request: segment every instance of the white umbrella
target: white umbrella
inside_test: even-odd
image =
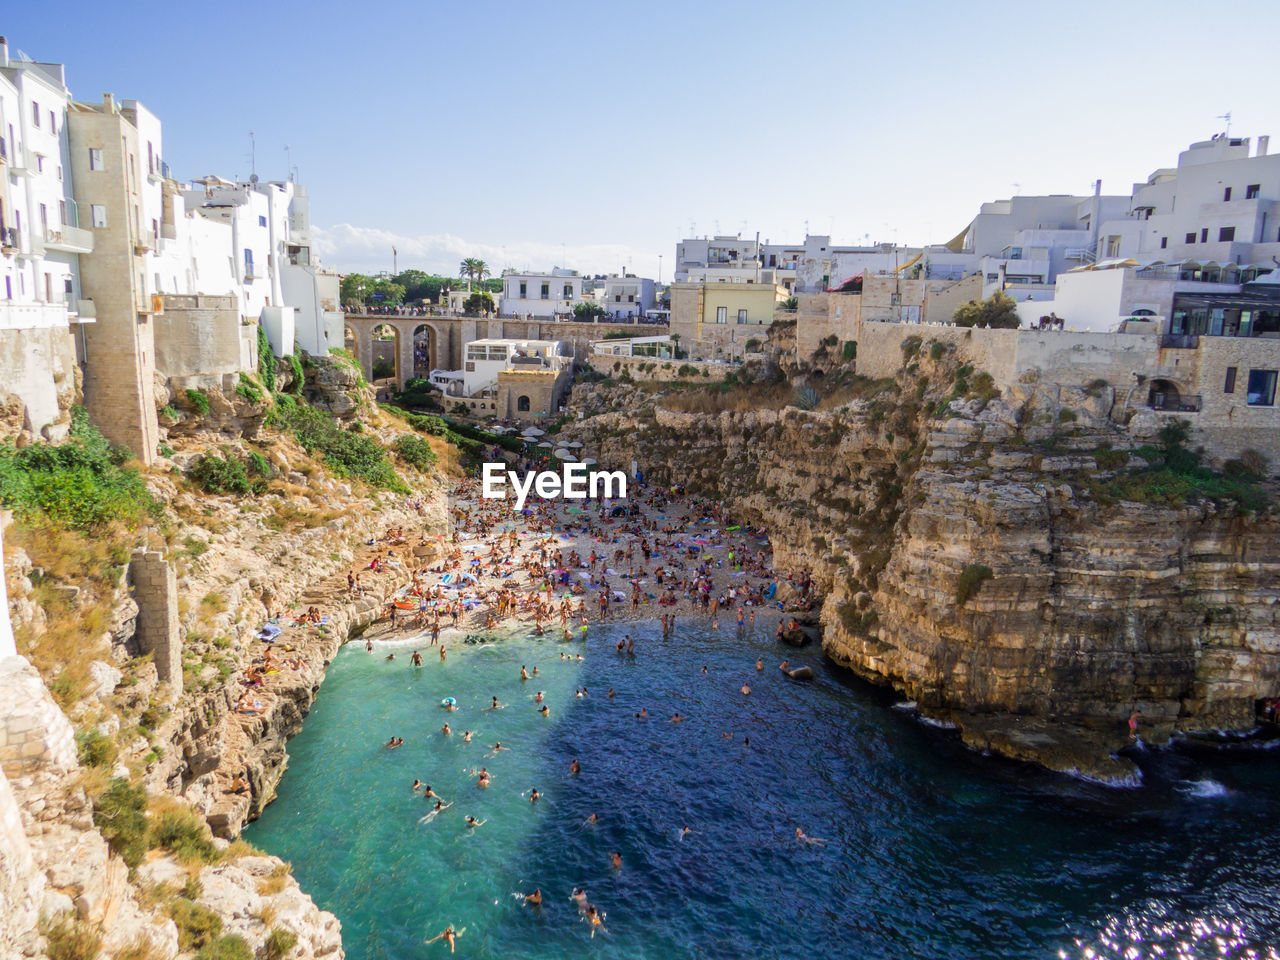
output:
[[[563,449],[556,449],[553,455],[558,458],[564,460],[573,460],[573,454],[567,450]]]
[[[582,463],[586,465],[593,465],[597,464],[597,460],[590,457],[588,457],[583,459]]]
[[[575,449],[580,449],[584,446],[582,442],[574,441],[566,444],[566,446]]]
[[[549,442],[544,441],[536,445],[541,448],[552,448],[553,445]]]
[[[531,426],[527,428],[523,431],[523,435],[528,436],[541,436],[545,434],[545,432],[539,428]]]

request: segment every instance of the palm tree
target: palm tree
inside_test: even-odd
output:
[[[491,274],[487,264],[480,258],[467,258],[461,261],[459,277],[467,277],[469,285],[473,282],[477,283]]]

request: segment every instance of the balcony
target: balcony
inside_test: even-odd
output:
[[[35,172],[38,166],[35,153],[24,147],[18,147],[13,150],[13,157],[10,163],[10,173],[19,176],[30,176]]]
[[[78,318],[77,322],[81,323],[96,322],[96,303],[91,299],[80,299],[76,301],[76,315]]]
[[[1149,396],[1148,406],[1153,410],[1177,413],[1199,413],[1202,408],[1202,399],[1200,395],[1184,395],[1174,391],[1157,390],[1153,389]]]
[[[94,234],[90,231],[68,225],[63,225],[56,230],[51,228],[46,230],[43,242],[44,249],[63,253],[82,254],[92,253],[94,248]]]
[[[11,255],[19,250],[20,243],[16,227],[0,227],[0,251],[5,255]]]

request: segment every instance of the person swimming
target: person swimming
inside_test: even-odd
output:
[[[541,707],[539,713],[545,717],[549,716],[549,706],[545,704]]]
[[[534,892],[524,897],[524,903],[529,906],[537,908],[542,906],[543,899],[540,888],[535,888]]]
[[[538,691],[533,698],[535,703],[542,703],[544,698],[544,692]]]
[[[472,732],[468,730],[464,732],[463,737],[463,741],[468,743],[471,742],[472,736]]]
[[[762,657],[757,659],[755,666],[756,671],[759,672],[763,670],[763,662]]]
[[[575,758],[571,763],[569,768],[570,774],[576,775],[581,773],[581,766],[579,760]]]
[[[527,672],[526,667],[522,665],[520,672],[520,679],[525,682],[531,678]]]
[[[540,794],[536,787],[531,789],[529,796],[530,803],[536,803],[540,798]]]
[[[402,738],[394,737],[394,736],[383,744],[389,749],[394,749],[403,745],[404,742]]]
[[[438,935],[428,940],[424,941],[424,944],[430,944],[443,939],[449,944],[451,955],[455,950],[455,938],[461,935],[461,931],[455,931],[453,927],[449,926]]]
[[[741,688],[742,695],[746,696],[751,693],[751,689],[748,684],[744,683]]]
[[[497,696],[493,696],[491,699],[491,703],[490,710],[496,710],[501,709],[506,705],[499,703]]]
[[[622,865],[622,858],[619,851],[614,851],[611,856],[611,864],[614,869],[621,869]]]
[[[441,729],[441,733],[446,736],[451,735],[452,731],[448,723],[446,722]]]
[[[828,842],[826,839],[807,836],[798,826],[795,830],[796,841],[813,845],[822,845]]]
[[[484,825],[488,820],[478,820],[472,815],[468,815],[465,822],[465,827],[469,829],[473,829]]]

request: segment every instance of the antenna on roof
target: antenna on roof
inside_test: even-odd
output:
[[[1229,136],[1232,116],[1231,112],[1227,111],[1225,114],[1214,117],[1217,119],[1222,119],[1226,121],[1226,135]]]
[[[249,131],[249,137],[251,144],[251,182],[256,182],[256,145],[254,131]]]

